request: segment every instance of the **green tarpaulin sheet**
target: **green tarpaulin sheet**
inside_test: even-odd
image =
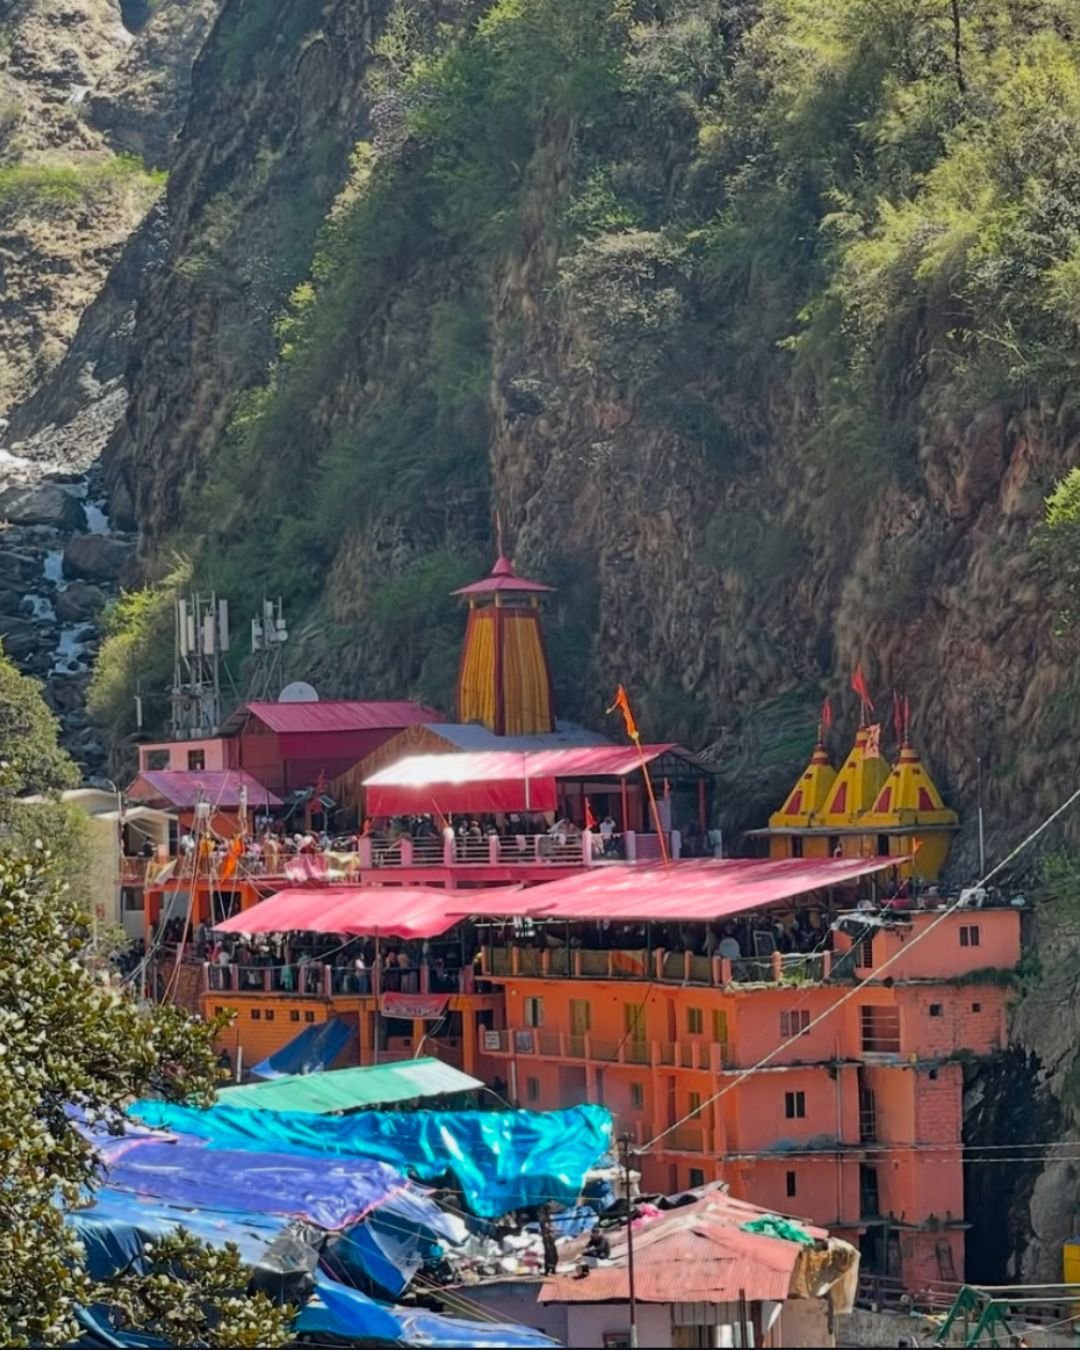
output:
[[[813,1246],[816,1239],[795,1221],[774,1215],[766,1215],[761,1218],[745,1222],[739,1226],[743,1231],[759,1235]]]
[[[233,1107],[280,1111],[299,1111],[320,1114],[383,1106],[419,1098],[429,1098],[482,1088],[482,1082],[435,1058],[423,1058],[391,1064],[334,1070],[319,1073],[280,1076],[270,1081],[222,1089],[219,1094],[220,1104]]]

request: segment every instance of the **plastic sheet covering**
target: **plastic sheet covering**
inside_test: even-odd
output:
[[[64,1220],[84,1244],[89,1273],[93,1279],[107,1279],[131,1264],[139,1270],[143,1248],[146,1244],[183,1228],[210,1245],[221,1248],[226,1242],[235,1243],[246,1263],[255,1265],[286,1224],[286,1220],[277,1216],[220,1210],[186,1210],[104,1186],[96,1192],[92,1207],[67,1214]]]
[[[767,1214],[760,1218],[744,1222],[740,1226],[743,1231],[761,1236],[770,1237],[793,1242],[808,1246],[814,1246],[815,1238],[795,1221],[771,1214]]]
[[[376,1159],[356,1157],[317,1161],[292,1154],[206,1149],[206,1145],[133,1140],[125,1151],[115,1150],[104,1163],[110,1186],[197,1208],[221,1208],[300,1217],[333,1232],[352,1225],[407,1184],[397,1169]]]
[[[144,1123],[202,1137],[215,1148],[359,1157],[384,1160],[430,1183],[451,1172],[463,1194],[465,1206],[479,1217],[497,1218],[513,1210],[550,1201],[563,1207],[576,1203],[586,1173],[611,1149],[613,1120],[608,1110],[591,1104],[553,1112],[363,1112],[343,1118],[301,1113],[258,1112],[218,1105],[206,1111],[143,1100],[130,1107],[130,1114]]]
[[[456,1216],[443,1212],[426,1195],[407,1191],[392,1198],[360,1224],[343,1233],[333,1242],[327,1266],[336,1272],[338,1263],[350,1277],[363,1277],[391,1297],[397,1297],[405,1290],[420,1267],[447,1247],[458,1247],[468,1239],[468,1230],[464,1222]]]
[[[547,1350],[561,1344],[530,1328],[516,1324],[461,1321],[431,1313],[402,1308],[387,1308],[359,1292],[321,1277],[317,1284],[318,1297],[307,1304],[294,1321],[294,1329],[309,1336],[330,1334],[351,1340],[367,1339],[392,1341],[402,1344],[450,1348],[457,1347],[520,1347],[524,1350]]]
[[[252,1069],[253,1075],[265,1079],[271,1079],[286,1075],[315,1073],[329,1068],[356,1032],[356,1022],[334,1016],[322,1023],[305,1028],[300,1034]]]

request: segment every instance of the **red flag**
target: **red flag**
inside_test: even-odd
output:
[[[833,721],[833,717],[830,697],[827,695],[823,701],[820,718],[821,727],[826,732],[831,728]]]
[[[597,822],[591,809],[589,798],[585,796],[584,801],[584,819],[585,829],[590,831],[596,828]]]
[[[872,710],[874,707],[860,662],[857,666],[851,680],[851,688],[857,693],[864,708]]]
[[[905,695],[903,703],[903,717],[904,733],[903,738],[906,743],[910,738],[910,730],[911,714],[910,701],[909,697]]]
[[[893,723],[897,741],[900,742],[904,739],[903,718],[903,707],[901,699],[895,688],[892,692],[893,704]]]
[[[606,711],[608,715],[617,710],[622,713],[627,734],[635,741],[639,739],[639,732],[629,704],[628,698],[624,687],[620,684],[617,689],[613,704]]]

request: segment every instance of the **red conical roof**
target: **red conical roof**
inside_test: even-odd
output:
[[[501,552],[489,575],[481,580],[455,590],[452,594],[462,596],[471,596],[495,592],[537,593],[555,591],[553,587],[520,577],[516,574],[510,561]]]

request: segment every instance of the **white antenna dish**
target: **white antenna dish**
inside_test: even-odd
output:
[[[319,697],[315,688],[309,683],[302,681],[297,681],[284,686],[278,697],[278,703],[294,703],[317,702]]]

